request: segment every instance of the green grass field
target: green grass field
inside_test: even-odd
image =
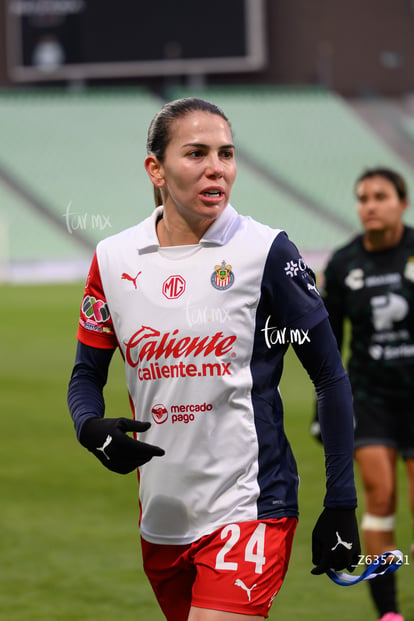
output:
[[[137,485],[135,474],[120,476],[106,470],[77,443],[66,404],[66,390],[74,356],[77,319],[83,285],[0,286],[1,364],[0,381],[0,486],[1,498],[0,521],[0,618],[6,621],[93,621],[135,620],[159,621],[163,619],[141,568],[139,551]],[[301,514],[290,567],[284,586],[273,606],[270,619],[321,621],[351,621],[377,619],[365,584],[340,588],[324,576],[311,576],[310,533],[321,508],[324,489],[323,452],[308,433],[312,407],[312,389],[309,381],[294,357],[288,354],[282,390],[285,402],[286,426],[298,463],[301,476],[300,500]],[[112,365],[106,396],[108,416],[129,415],[129,409],[120,357],[116,356]],[[405,473],[401,464],[398,545],[406,554],[412,541]],[[402,607],[406,621],[414,621],[413,569],[412,565],[402,567],[398,573]]]

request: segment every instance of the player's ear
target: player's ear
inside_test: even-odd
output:
[[[402,212],[403,212],[408,208],[409,204],[409,203],[408,199],[403,199],[401,202]]]
[[[145,159],[144,165],[147,172],[152,182],[155,187],[159,188],[163,187],[164,183],[165,183],[163,174],[163,170],[162,165],[156,157],[152,155],[148,155]]]

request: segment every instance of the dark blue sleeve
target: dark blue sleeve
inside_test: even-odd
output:
[[[327,311],[316,286],[314,273],[306,263],[296,246],[288,237],[285,232],[280,232],[275,239],[270,249],[264,271],[262,285],[262,294],[268,299],[272,314],[273,326],[303,329],[310,329],[328,315]]]
[[[82,343],[78,342],[74,367],[72,373],[69,384],[67,398],[68,405],[71,416],[74,422],[77,437],[78,440],[81,428],[86,419],[95,416],[104,417],[105,407],[103,393],[103,389],[107,381],[108,371],[111,359],[115,350],[111,349],[102,349],[89,346]]]
[[[357,504],[353,464],[353,447],[354,429],[352,395],[348,376],[344,368],[334,335],[328,319],[324,320],[310,330],[306,343],[293,345],[296,353],[302,364],[307,371],[315,387],[318,404],[318,412],[325,455],[326,479],[327,488],[324,503],[326,507],[341,507],[354,508]]]

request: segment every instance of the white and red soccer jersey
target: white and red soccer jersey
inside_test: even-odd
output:
[[[307,332],[326,317],[326,311],[317,291],[311,272],[284,232],[272,229],[238,213],[229,205],[196,246],[159,247],[155,222],[162,212],[161,207],[142,223],[99,243],[87,282],[82,308],[78,337],[81,342],[99,348],[119,347],[125,362],[127,385],[136,418],[153,424],[140,439],[165,449],[165,456],[155,458],[140,468],[141,535],[151,543],[187,544],[226,523],[274,517],[296,516],[298,476],[295,461],[284,432],[282,403],[277,389],[283,365],[283,357],[289,342],[305,340]]]

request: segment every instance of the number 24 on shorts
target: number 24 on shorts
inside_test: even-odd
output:
[[[255,530],[248,540],[244,552],[244,560],[255,564],[255,573],[260,574],[263,572],[263,567],[266,562],[264,554],[265,544],[265,537],[266,525],[263,523],[259,523]],[[229,524],[222,529],[221,534],[221,539],[227,539],[224,545],[217,554],[215,567],[219,570],[229,570],[238,571],[238,562],[226,560],[226,557],[229,553],[239,541],[241,536],[241,527],[237,524]]]

